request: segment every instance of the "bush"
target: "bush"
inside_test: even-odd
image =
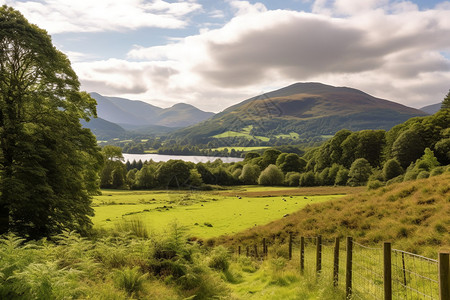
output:
[[[387,181],[386,184],[386,185],[390,185],[396,183],[400,183],[404,181],[404,175],[399,175],[401,176],[398,176]]]
[[[315,176],[313,172],[311,171],[307,171],[309,172],[304,173],[300,176],[299,183],[300,186],[314,186],[316,182]]]
[[[258,179],[258,184],[263,185],[270,186],[283,185],[284,181],[284,175],[282,171],[275,165],[271,164],[262,172]]]
[[[437,167],[431,170],[430,175],[431,176],[435,176],[443,174],[445,171],[445,167],[441,166],[442,167]]]
[[[243,168],[241,173],[239,177],[239,180],[243,182],[245,184],[256,184],[261,172],[258,166],[257,165],[249,164],[245,164]]]
[[[117,286],[122,289],[126,291],[130,296],[134,294],[134,295],[141,291],[142,291],[144,281],[147,279],[147,274],[142,274],[138,267],[131,268],[127,267],[121,270],[116,270],[114,280]]]
[[[218,246],[212,251],[208,265],[209,267],[219,271],[227,271],[230,265],[229,258],[229,254],[226,248],[222,246]]]
[[[427,171],[422,171],[417,175],[417,179],[422,179],[430,177],[430,173]]]
[[[297,172],[290,172],[286,174],[285,180],[285,184],[292,187],[295,186],[295,187],[299,186],[299,182],[300,180],[301,174]]]
[[[373,181],[369,181],[367,186],[369,190],[374,190],[379,188],[383,186],[384,186],[383,182],[382,182],[378,180],[371,180]]]
[[[400,175],[403,173],[403,169],[400,164],[396,159],[390,159],[384,164],[383,171],[384,180],[387,181]]]

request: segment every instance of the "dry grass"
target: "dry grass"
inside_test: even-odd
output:
[[[310,196],[319,195],[346,195],[360,193],[367,189],[364,187],[334,186],[335,187],[325,186],[320,186],[318,187],[311,187],[289,188],[277,188],[269,187],[263,190],[253,191],[240,191],[237,193],[241,196],[251,197],[290,196],[301,196],[306,195]],[[232,192],[220,192],[221,195],[226,196],[234,196],[237,192],[233,190]]]
[[[442,175],[420,180],[392,185],[378,189],[348,196],[338,200],[324,203],[309,205],[303,209],[287,217],[262,226],[255,227],[235,235],[222,237],[217,240],[218,243],[233,244],[237,245],[250,240],[259,240],[263,237],[286,237],[291,230],[295,236],[314,236],[321,235],[326,239],[337,237],[351,236],[358,242],[369,245],[379,244],[383,241],[391,241],[396,248],[433,257],[437,256],[437,251],[450,248],[450,173],[448,172]]]

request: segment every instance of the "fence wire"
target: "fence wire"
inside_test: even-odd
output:
[[[438,261],[418,255],[403,251],[394,249],[392,249],[392,276],[393,298],[398,299],[405,299],[409,300],[422,299],[439,299]]]
[[[352,274],[352,294],[355,299],[383,299],[384,295],[383,282],[383,248],[373,248],[364,246],[356,242],[353,242]]]
[[[404,251],[392,249],[391,254],[392,288],[392,299],[410,300],[427,299],[439,299],[439,280],[438,261],[425,257]],[[378,299],[384,299],[384,265],[383,248],[368,247],[353,241],[352,246],[352,276],[351,299],[361,299],[365,300]],[[317,272],[317,249],[318,237],[303,237],[303,276],[316,276],[325,282],[334,283],[337,289],[346,290],[346,264],[347,252],[345,241],[340,240],[338,260],[335,260],[335,241],[322,239],[320,255],[320,272]],[[271,257],[288,257],[289,249],[289,237],[278,240],[274,238],[266,239],[266,246]],[[241,247],[241,255],[247,255],[261,259],[265,259],[262,242],[257,248],[253,245],[246,245]],[[299,269],[301,269],[301,237],[295,237],[292,241],[292,259],[299,262]],[[337,277],[334,271],[337,262]]]

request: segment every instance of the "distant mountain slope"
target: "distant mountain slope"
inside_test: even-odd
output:
[[[120,126],[111,122],[105,120],[101,118],[94,118],[87,122],[81,119],[81,123],[83,127],[88,128],[95,134],[98,140],[114,138],[121,136],[126,134],[126,130]]]
[[[182,103],[176,104],[169,108],[164,109],[147,103],[142,101],[131,100],[123,98],[103,96],[97,93],[91,93],[92,97],[97,100],[97,112],[99,117],[111,122],[121,125],[125,127],[130,126],[137,126],[141,127],[155,125],[169,127],[184,127],[196,124],[213,116],[215,114],[210,112],[205,112],[191,105]]]
[[[437,104],[430,105],[420,108],[420,110],[425,112],[429,114],[434,114],[438,111],[440,110],[442,103],[435,103]]]
[[[302,137],[310,137],[333,134],[339,130],[345,128],[352,130],[375,129],[388,129],[414,116],[425,116],[424,112],[393,102],[377,98],[356,89],[345,87],[337,87],[316,83],[297,83],[287,87],[252,98],[230,107],[208,120],[194,126],[177,131],[174,135],[200,140],[211,137],[217,134],[228,131],[240,131],[248,126],[252,126],[251,134],[255,136],[266,136],[296,132]]]

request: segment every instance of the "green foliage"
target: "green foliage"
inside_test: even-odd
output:
[[[143,291],[143,284],[147,278],[149,274],[142,274],[137,266],[132,268],[126,267],[120,270],[116,270],[114,280],[117,286],[121,289],[125,290],[129,296],[135,295],[142,291]]]
[[[299,172],[288,172],[285,177],[285,181],[286,185],[293,187],[295,187],[299,186],[299,183],[301,175]]]
[[[254,165],[249,163],[245,165],[244,164],[241,175],[239,176],[239,180],[245,184],[257,184],[258,179],[261,173],[260,168],[256,165]]]
[[[178,188],[181,187],[186,186],[189,180],[190,174],[190,169],[189,165],[185,162],[181,160],[169,160],[169,161],[161,165],[157,172],[157,180],[160,186],[165,187],[174,187]]]
[[[448,93],[446,96],[443,101],[441,105],[441,110],[450,109],[450,89]]]
[[[189,184],[192,186],[197,187],[201,186],[203,183],[202,178],[200,174],[197,169],[191,169],[190,172],[189,180]]]
[[[353,186],[362,185],[366,183],[372,171],[371,167],[369,163],[366,159],[362,158],[355,160],[352,164],[349,173],[349,178],[348,183]]]
[[[262,185],[271,186],[282,185],[284,182],[284,175],[282,171],[275,165],[271,164],[265,170],[261,172],[261,174],[258,179],[258,184]]]
[[[60,232],[66,228],[87,232],[91,227],[91,195],[98,192],[98,178],[97,173],[103,164],[103,158],[99,151],[95,138],[89,130],[81,127],[80,119],[88,120],[96,115],[95,102],[88,94],[79,91],[80,85],[67,57],[53,46],[49,35],[43,30],[29,23],[18,11],[3,5],[0,9],[0,112],[1,116],[0,121],[0,171],[2,178],[0,182],[0,234],[10,231],[35,239]]]
[[[384,183],[378,180],[371,180],[373,181],[369,181],[367,185],[368,189],[371,190],[379,189],[379,188],[384,186]]]
[[[10,280],[15,281],[15,292],[27,299],[53,299],[76,298],[82,295],[81,289],[76,284],[80,272],[74,269],[64,268],[60,269],[57,262],[52,262],[48,261],[44,263],[31,263],[20,272],[16,272],[15,275],[11,276]]]
[[[260,166],[262,170],[266,169],[268,166],[272,164],[275,165],[279,155],[281,154],[281,151],[273,149],[266,149],[261,157],[262,159],[260,162]]]
[[[312,171],[307,171],[309,172],[304,173],[300,176],[299,183],[300,186],[312,186],[316,185],[316,182],[314,174]]]
[[[226,271],[229,269],[230,263],[230,255],[225,247],[221,246],[217,246],[219,247],[215,247],[210,255],[210,258],[208,264],[209,267],[219,271]]]
[[[407,167],[410,163],[418,159],[423,152],[425,148],[424,142],[418,131],[414,129],[410,129],[401,133],[395,141],[392,147],[392,152],[394,156],[400,163],[403,168]]]
[[[400,175],[403,173],[403,169],[400,164],[396,159],[390,159],[384,164],[383,168],[383,172],[384,180],[387,181]]]

